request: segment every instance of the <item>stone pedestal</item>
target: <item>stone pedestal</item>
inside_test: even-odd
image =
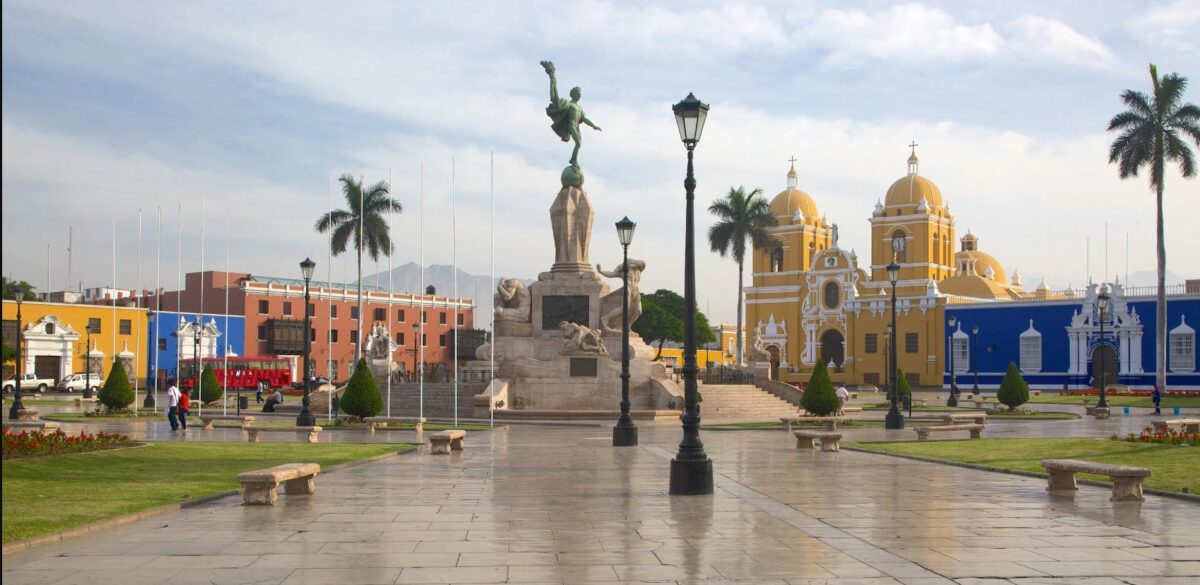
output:
[[[595,214],[586,193],[581,187],[564,186],[559,192],[550,209],[550,216],[556,252],[555,261],[552,267],[552,272],[561,272],[574,273],[591,271],[588,255],[592,225]]]

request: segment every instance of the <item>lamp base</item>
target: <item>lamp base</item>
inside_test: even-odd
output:
[[[958,407],[958,400],[955,394],[951,392],[946,404],[949,407]]]
[[[622,426],[619,424],[613,427],[613,447],[638,446],[638,430],[636,426]]]
[[[893,412],[889,412],[885,417],[885,429],[905,429],[905,424],[903,414],[897,411]]]
[[[296,426],[301,427],[306,427],[316,426],[316,418],[310,413],[301,413],[296,419]]]
[[[147,394],[143,402],[143,408],[156,408],[156,402],[155,398],[153,394],[147,393]]]
[[[670,467],[670,482],[669,495],[710,495],[714,492],[712,459],[706,458],[702,460],[686,460],[672,459]]]

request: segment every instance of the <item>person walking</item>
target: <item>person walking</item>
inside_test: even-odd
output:
[[[256,403],[264,403],[263,394],[265,383],[260,381],[256,385]]]
[[[840,416],[844,415],[843,408],[846,402],[849,398],[849,393],[843,384],[840,384],[836,391],[839,402],[838,408],[836,414]]]
[[[168,399],[168,418],[172,432],[178,431],[179,427],[178,416],[178,408],[181,394],[175,378],[169,378],[168,383],[167,397]]]
[[[190,401],[189,390],[185,388],[181,392],[178,409],[179,419],[182,431],[187,431],[187,422],[186,418],[190,409]]]
[[[1155,408],[1154,415],[1161,415],[1161,404],[1162,394],[1159,386],[1155,383],[1152,395],[1152,400]]]

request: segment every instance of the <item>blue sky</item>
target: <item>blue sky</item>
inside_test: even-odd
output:
[[[325,274],[325,242],[310,226],[327,207],[329,178],[348,171],[373,182],[390,176],[406,211],[394,220],[395,264],[418,260],[419,202],[424,167],[425,262],[451,263],[481,275],[491,270],[488,153],[495,152],[497,274],[531,277],[554,260],[547,213],[570,149],[552,135],[544,111],[548,85],[538,60],[554,59],[563,88],[581,85],[588,114],[605,132],[585,132],[581,158],[596,216],[591,259],[613,265],[620,251],[611,224],[626,214],[640,224],[631,255],[648,260],[643,288],[681,288],[683,152],[668,108],[691,90],[713,106],[697,159],[700,203],[708,203],[735,185],[761,188],[771,197],[785,186],[786,160],[795,155],[801,186],[841,230],[842,246],[867,250],[871,208],[904,169],[908,141],[918,141],[923,174],[939,184],[964,234],[969,227],[1009,271],[1020,269],[1030,287],[1043,276],[1056,288],[1086,280],[1085,239],[1091,234],[1091,275],[1103,277],[1103,224],[1109,223],[1109,273],[1124,273],[1126,232],[1131,273],[1154,268],[1152,196],[1144,180],[1120,181],[1107,161],[1106,122],[1122,108],[1117,95],[1126,88],[1148,91],[1147,62],[1193,78],[1187,101],[1200,102],[1200,6],[1193,2],[820,3],[816,2],[577,3],[159,2],[46,3],[16,0],[3,3],[3,272],[45,286],[47,244],[51,255],[51,289],[65,287],[66,225],[75,226],[74,280],[90,287],[110,284],[113,219],[118,223],[118,287],[137,287],[137,211],[143,211],[142,287],[155,283],[155,215],[163,208],[163,284],[175,282],[176,211],[182,206],[184,271],[200,269],[201,199],[205,200],[205,267],[224,268],[226,196],[231,200],[232,269],[293,277],[299,260],[310,254]],[[1184,277],[1200,277],[1200,234],[1190,227],[1200,215],[1200,182],[1171,174],[1167,184],[1168,269]],[[700,300],[720,321],[734,319],[735,265],[706,251],[699,259]],[[350,257],[333,259],[333,278],[352,276]],[[458,213],[456,246],[451,246],[451,188]]]

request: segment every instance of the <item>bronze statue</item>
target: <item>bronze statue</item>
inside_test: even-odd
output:
[[[585,124],[598,131],[603,131],[587,118],[583,108],[579,103],[581,96],[581,88],[573,87],[570,91],[571,100],[558,97],[557,84],[554,64],[550,61],[540,61],[550,79],[550,103],[546,109],[546,113],[552,120],[552,130],[565,142],[574,140],[574,147],[570,161],[572,167],[579,170],[578,157],[581,143],[580,124]]]

